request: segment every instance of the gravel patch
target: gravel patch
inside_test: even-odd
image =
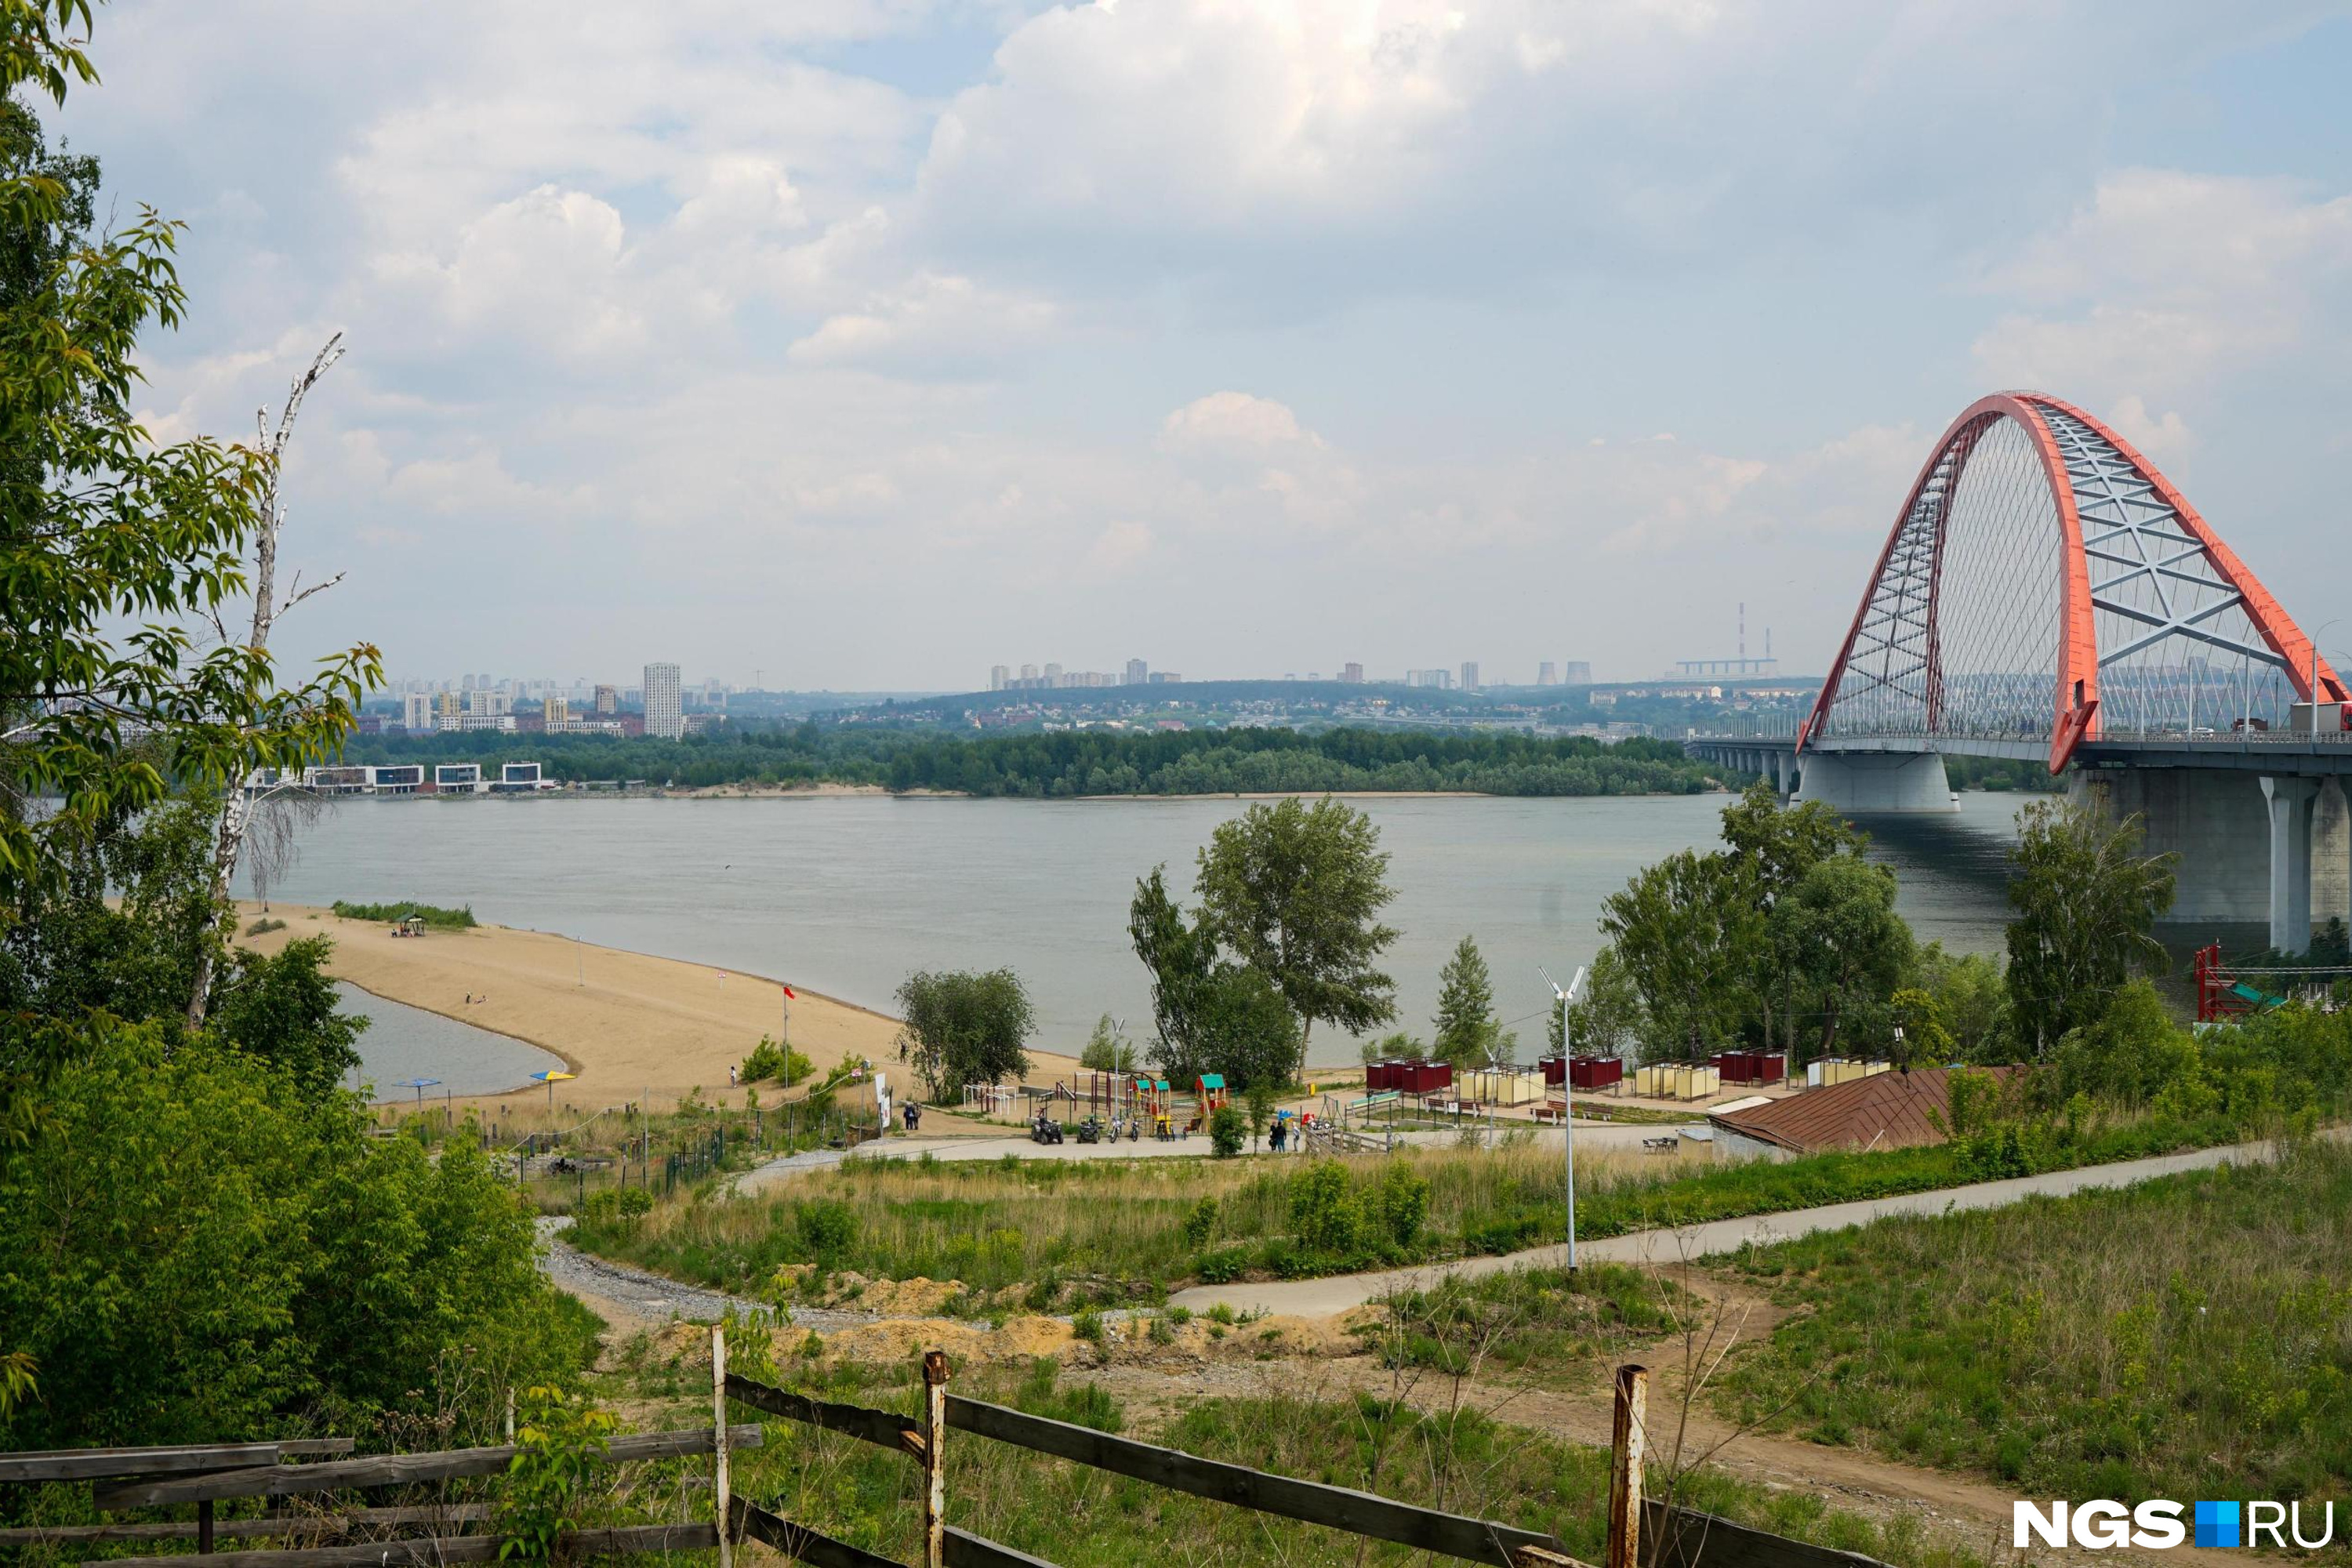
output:
[[[719,1320],[731,1306],[737,1312],[775,1312],[771,1303],[680,1282],[589,1255],[568,1244],[560,1234],[572,1224],[569,1215],[541,1217],[536,1224],[544,1247],[541,1268],[560,1288],[609,1300],[647,1318],[708,1321]],[[876,1314],[794,1306],[791,1311],[792,1326],[822,1333],[878,1321]]]

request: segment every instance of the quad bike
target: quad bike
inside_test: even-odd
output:
[[[1102,1142],[1102,1125],[1097,1118],[1090,1116],[1076,1125],[1076,1133],[1077,1142],[1085,1145]]]
[[[1041,1111],[1034,1120],[1030,1131],[1032,1141],[1038,1143],[1058,1145],[1064,1142],[1064,1131],[1061,1124]]]

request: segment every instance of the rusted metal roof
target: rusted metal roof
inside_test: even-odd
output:
[[[1709,1121],[1728,1131],[1802,1152],[1912,1147],[1944,1142],[1949,1117],[1948,1069],[1937,1068],[1904,1072],[1892,1070],[1736,1111],[1714,1113]]]

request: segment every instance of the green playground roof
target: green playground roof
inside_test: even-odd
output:
[[[1223,1075],[1213,1073],[1202,1075],[1199,1080],[1200,1087],[1204,1089],[1219,1089],[1226,1087]]]

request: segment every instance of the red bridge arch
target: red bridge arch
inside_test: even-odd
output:
[[[2061,771],[2079,743],[2111,732],[2192,736],[2262,721],[2290,691],[2296,701],[2344,702],[2347,688],[2291,617],[2164,475],[2118,434],[2078,407],[2037,393],[2001,393],[1980,399],[1954,420],[1922,467],[1874,568],[1860,606],[1798,742],[1799,749],[1832,734],[2046,740],[2050,771]]]

